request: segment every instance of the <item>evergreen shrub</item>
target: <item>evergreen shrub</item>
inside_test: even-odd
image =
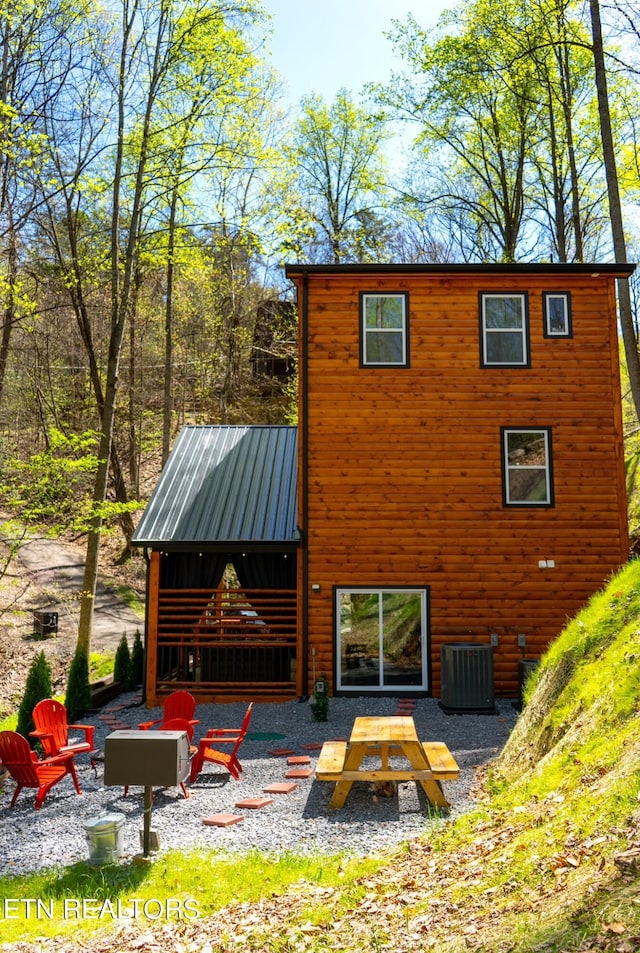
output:
[[[132,686],[142,685],[144,678],[144,651],[140,631],[136,629],[133,645],[131,652],[131,676]]]
[[[125,634],[123,634],[117,648],[114,663],[114,683],[118,684],[123,692],[130,689],[132,684],[132,668],[131,655],[127,639]]]
[[[36,746],[38,740],[29,736],[29,732],[35,729],[32,717],[33,709],[39,701],[52,697],[51,667],[42,650],[33,658],[27,677],[24,695],[19,708],[16,730],[28,740],[32,748]]]
[[[65,702],[69,722],[75,721],[91,708],[91,692],[89,680],[89,667],[87,651],[78,647],[72,661],[69,672]]]

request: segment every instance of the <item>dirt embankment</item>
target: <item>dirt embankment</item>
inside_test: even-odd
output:
[[[62,541],[33,536],[21,545],[17,554],[7,566],[8,546],[0,537],[0,666],[0,719],[11,713],[20,705],[29,668],[34,655],[43,650],[51,665],[54,693],[64,692],[69,665],[75,649],[84,572],[84,541]],[[124,632],[131,641],[137,629],[143,631],[144,617],[134,611],[118,596],[118,585],[126,585],[134,589],[143,602],[145,579],[145,564],[142,555],[136,555],[125,567],[117,564],[117,546],[107,540],[101,551],[101,576],[96,595],[92,648],[96,652],[114,652]],[[58,614],[57,632],[49,637],[43,638],[34,633],[34,611],[47,609]]]

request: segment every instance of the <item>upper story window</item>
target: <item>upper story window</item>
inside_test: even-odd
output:
[[[548,292],[543,294],[544,318],[544,337],[572,337],[571,311],[571,297],[569,292]]]
[[[408,345],[408,293],[371,293],[361,292],[360,297],[361,329],[361,365],[366,366],[409,366]]]
[[[502,428],[504,501],[505,505],[553,505],[552,467],[551,452],[551,432],[549,428]]]
[[[506,367],[529,366],[528,293],[480,293],[480,313],[482,348],[481,366],[501,366]]]

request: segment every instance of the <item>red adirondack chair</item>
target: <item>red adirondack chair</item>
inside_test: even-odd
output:
[[[192,783],[203,768],[205,762],[215,763],[225,767],[234,778],[238,780],[243,769],[237,755],[239,749],[247,733],[252,713],[253,701],[247,708],[240,728],[228,729],[209,729],[206,737],[201,739],[196,752],[192,760],[190,779]],[[234,748],[229,752],[221,751],[213,745],[232,744]]]
[[[68,724],[66,707],[56,699],[46,699],[39,702],[34,708],[32,714],[35,730],[30,732],[31,736],[36,737],[41,743],[45,757],[54,757],[60,754],[73,754],[88,753],[94,773],[97,777],[97,769],[95,759],[92,755],[94,751],[94,738],[95,726],[83,724]],[[69,740],[69,729],[83,732],[85,737],[81,740]]]
[[[199,724],[199,720],[194,718],[196,703],[194,696],[186,690],[180,690],[172,693],[165,699],[163,707],[163,715],[161,719],[138,724],[138,729],[147,730],[152,727],[159,726],[164,727],[168,721],[175,719],[182,719],[186,721],[192,726]]]
[[[67,775],[71,775],[78,794],[82,794],[73,762],[73,754],[69,752],[52,758],[38,760],[36,753],[32,751],[26,738],[14,731],[1,731],[0,736],[0,758],[17,785],[10,806],[13,807],[22,789],[26,787],[37,789],[35,809],[40,809],[50,789]]]

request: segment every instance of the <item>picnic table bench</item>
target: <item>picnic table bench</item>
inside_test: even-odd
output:
[[[316,765],[315,773],[318,780],[337,783],[329,804],[332,809],[342,807],[354,781],[415,781],[421,785],[431,803],[439,807],[448,808],[449,804],[443,793],[441,782],[459,778],[459,767],[445,743],[439,742],[420,742],[411,716],[391,716],[387,717],[356,717],[349,741],[333,740],[324,743]],[[389,758],[403,758],[405,765],[391,765]],[[376,766],[362,764],[368,758],[376,758]]]

